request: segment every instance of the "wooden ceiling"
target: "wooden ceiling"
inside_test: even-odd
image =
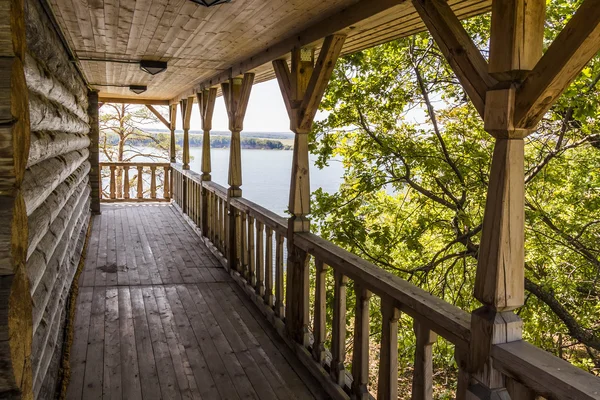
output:
[[[285,57],[293,45],[311,45],[319,48],[319,38],[335,32],[345,32],[348,36],[342,53],[347,54],[424,30],[424,25],[409,1],[401,0],[234,0],[230,3],[208,8],[200,6],[188,0],[49,0],[54,15],[89,84],[100,91],[100,96],[163,100],[175,99],[191,94],[200,87],[217,84],[229,76],[249,71],[256,72],[256,82],[272,79],[274,75],[270,63],[272,59]],[[490,10],[491,0],[448,0],[456,14],[462,19]],[[143,59],[168,61],[168,71],[153,76],[141,71],[137,62]],[[125,87],[131,84],[148,86],[148,91],[136,96]]]

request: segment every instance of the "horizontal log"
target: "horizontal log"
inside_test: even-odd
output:
[[[80,208],[89,195],[90,190],[89,186],[84,185],[83,192],[75,192],[67,202],[46,233],[36,248],[27,262],[27,273],[30,280],[30,291],[34,295],[45,276],[49,264],[60,255],[60,251],[66,249],[66,243],[70,240],[69,231],[73,229],[73,224],[81,212]]]
[[[40,324],[34,333],[32,347],[32,362],[35,392],[37,393],[43,382],[57,344],[56,335],[62,328],[64,320],[63,315],[66,305],[66,300],[71,289],[73,279],[78,266],[89,221],[89,213],[83,211],[78,219],[65,257],[60,268],[60,273],[53,289],[52,296],[46,307]],[[85,209],[89,209],[89,198]]]
[[[89,118],[87,114],[87,110],[80,104],[77,97],[64,85],[54,76],[48,71],[30,54],[26,54],[24,61],[24,70],[27,86],[32,91],[55,102],[60,104],[83,121],[87,123]]]
[[[86,148],[81,150],[74,151],[39,163],[26,170],[22,186],[23,195],[28,216],[32,214],[62,182],[78,168],[88,159],[89,152]]]
[[[60,104],[29,90],[30,131],[56,131],[76,133],[89,134],[89,124],[72,113]]]
[[[49,195],[45,202],[30,215],[27,222],[29,235],[27,260],[35,250],[41,240],[47,232],[50,226],[75,191],[82,192],[84,188],[88,183],[87,177],[90,170],[90,166],[89,162],[85,162]],[[86,180],[83,186],[81,184],[84,179]]]
[[[44,160],[68,153],[74,151],[90,147],[90,137],[86,134],[79,134],[60,132],[42,131],[31,132],[31,140],[29,156],[27,167],[28,168]]]
[[[25,26],[27,49],[39,62],[76,96],[80,105],[87,110],[87,89],[77,70],[70,60],[65,48],[56,33],[54,26],[47,16],[42,7],[41,2],[33,0],[25,1]]]

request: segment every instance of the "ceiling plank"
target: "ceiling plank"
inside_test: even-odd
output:
[[[175,101],[196,91],[223,83],[231,78],[242,74],[289,53],[295,47],[303,47],[334,33],[342,30],[356,23],[396,6],[402,5],[403,1],[395,0],[361,0],[333,15],[310,26],[302,31],[287,38],[265,49],[213,76],[203,81],[190,90],[185,91],[174,98]]]

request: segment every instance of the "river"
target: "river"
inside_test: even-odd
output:
[[[292,158],[293,152],[289,150],[264,150],[242,149],[241,153],[242,159],[242,185],[243,197],[283,216],[288,207],[288,200],[290,183]],[[310,170],[311,192],[321,187],[325,192],[333,193],[337,191],[343,176],[343,167],[341,162],[336,160],[330,161],[329,166],[321,170],[314,165],[315,156],[310,155],[311,166]],[[229,156],[229,149],[220,149],[211,149],[212,180],[222,186],[227,187]],[[190,168],[196,172],[201,172],[201,148],[193,146],[190,150],[191,157]]]

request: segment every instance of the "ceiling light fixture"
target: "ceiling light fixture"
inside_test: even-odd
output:
[[[139,85],[130,85],[128,89],[136,94],[140,94],[146,91],[147,90],[147,86]]]
[[[166,70],[167,68],[167,62],[161,61],[143,60],[141,61],[140,62],[140,69],[143,71],[148,73],[152,75],[155,75]]]
[[[232,0],[190,0],[193,2],[206,7],[209,7],[220,4],[228,3]]]

